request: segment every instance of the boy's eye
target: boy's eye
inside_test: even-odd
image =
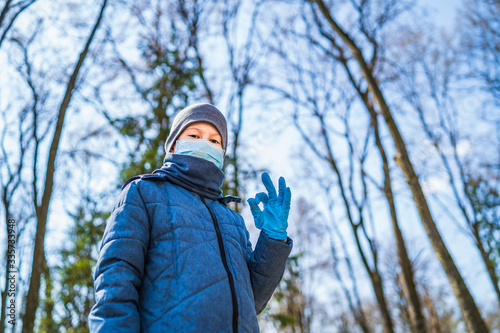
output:
[[[219,141],[215,139],[212,139],[211,142],[215,144],[219,144]]]
[[[198,138],[198,136],[194,134],[190,134],[192,135],[189,135],[189,137],[196,138]]]

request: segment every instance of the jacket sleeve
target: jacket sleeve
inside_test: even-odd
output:
[[[255,305],[255,309],[258,314],[263,311],[283,276],[286,261],[292,249],[293,243],[291,239],[287,238],[286,243],[271,239],[263,232],[261,232],[254,251],[252,252],[248,261],[251,282],[254,295]]]
[[[140,332],[140,318],[138,310],[139,304],[139,292],[141,287],[149,240],[149,223],[146,208],[138,190],[138,182],[132,182],[121,192],[116,205],[108,221],[100,247],[100,252],[94,274],[95,303],[89,316],[89,326],[90,332]]]

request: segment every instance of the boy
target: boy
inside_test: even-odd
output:
[[[227,145],[227,125],[223,114],[211,104],[197,104],[186,108],[175,117],[170,134],[166,141],[164,165],[152,174],[133,177],[124,184],[116,205],[106,227],[95,272],[95,290],[96,302],[89,317],[90,332],[258,332],[257,314],[263,310],[282,277],[286,260],[292,248],[292,241],[286,233],[291,193],[282,177],[279,181],[279,194],[275,189],[267,173],[261,176],[268,193],[260,193],[248,200],[255,223],[261,233],[254,252],[249,239],[249,234],[241,216],[227,207],[228,202],[240,200],[234,197],[223,197],[220,189],[225,175],[221,170]],[[258,205],[261,201],[264,206],[262,212]]]

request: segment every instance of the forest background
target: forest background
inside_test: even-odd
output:
[[[500,197],[500,2],[496,0],[432,1],[354,0],[344,1],[210,0],[1,0],[0,5],[0,179],[1,192],[0,271],[1,311],[0,332],[87,332],[87,316],[94,301],[92,273],[104,227],[124,180],[134,175],[151,172],[163,164],[163,144],[176,112],[196,102],[212,102],[227,116],[230,134],[225,164],[224,193],[247,198],[262,190],[259,174],[268,170],[275,182],[283,174],[293,193],[289,232],[295,245],[282,282],[266,310],[258,317],[263,332],[500,332]],[[244,215],[254,243],[258,234],[246,204],[231,207]]]

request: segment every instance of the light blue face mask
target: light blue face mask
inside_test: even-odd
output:
[[[224,153],[223,149],[219,146],[210,142],[206,139],[182,139],[177,141],[174,153],[177,154],[188,155],[197,157],[202,158],[209,161],[214,163],[219,169],[222,169],[224,157]]]

